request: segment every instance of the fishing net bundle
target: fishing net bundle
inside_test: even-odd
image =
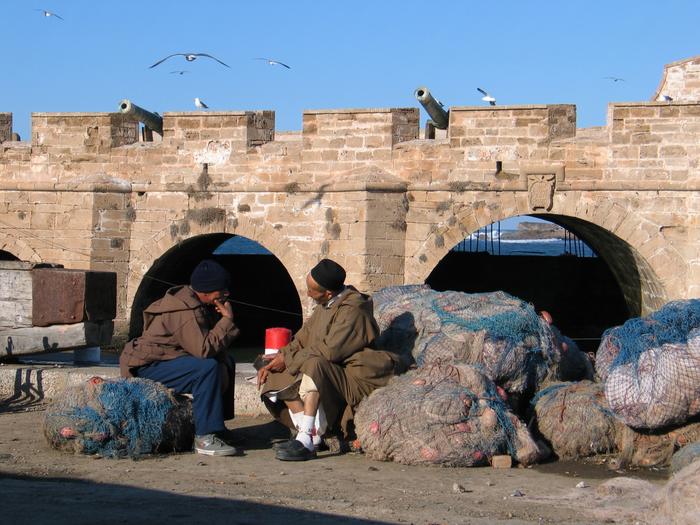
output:
[[[43,427],[44,434],[49,444],[54,448],[75,453],[94,454],[109,458],[134,457],[157,452],[190,450],[194,435],[190,399],[173,396],[171,391],[159,383],[140,378],[110,380],[94,377],[85,383],[64,390],[47,409]]]
[[[537,428],[542,436],[550,443],[553,451],[560,459],[573,459],[617,451],[616,440],[617,427],[622,426],[617,422],[614,415],[609,409],[604,393],[602,384],[586,381],[574,383],[560,383],[549,386],[538,393],[531,402],[535,413]]]
[[[696,461],[674,474],[664,488],[660,490],[657,496],[657,501],[646,517],[646,522],[655,525],[697,525],[700,514],[700,462]]]
[[[508,408],[494,383],[474,366],[464,365],[432,364],[424,366],[392,379],[387,386],[376,390],[361,402],[355,414],[355,423],[358,439],[367,456],[374,459],[414,465],[423,464],[465,467],[486,465],[494,455],[509,454],[521,464],[527,465],[538,461],[543,455],[525,426]]]
[[[673,454],[670,465],[672,473],[675,473],[692,463],[700,460],[700,442],[696,442],[681,448]]]
[[[700,300],[673,301],[647,317],[630,319],[621,326],[605,331],[596,359],[596,369],[599,376],[605,383],[605,391],[611,410],[629,426],[654,429],[683,422],[700,412]]]
[[[481,364],[486,375],[510,393],[534,392],[552,372],[558,379],[559,363],[569,364],[567,379],[579,379],[587,376],[571,377],[573,369],[586,366],[581,359],[588,359],[573,343],[569,354],[563,356],[558,345],[559,340],[546,321],[539,317],[531,305],[504,292],[470,294],[452,291],[438,292],[422,285],[411,285],[384,288],[373,296],[375,316],[382,331],[376,345],[400,354],[410,353],[419,367],[434,363]]]
[[[693,422],[675,428],[656,430],[639,430],[620,424],[616,437],[616,444],[619,451],[618,462],[621,467],[633,466],[638,467],[666,467],[670,465],[673,456],[678,450],[696,442],[700,441],[700,422]]]

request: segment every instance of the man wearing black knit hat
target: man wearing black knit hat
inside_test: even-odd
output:
[[[361,400],[378,387],[385,385],[398,368],[399,361],[392,353],[373,349],[374,340],[379,334],[379,328],[373,314],[373,304],[369,297],[344,284],[346,272],[337,262],[323,258],[306,276],[307,294],[317,305],[311,316],[296,334],[291,342],[280,350],[258,373],[258,382],[266,406],[277,419],[298,430],[296,438],[276,446],[276,458],[285,461],[304,461],[316,456],[315,450],[323,433],[340,433],[343,440],[352,438],[352,413]]]
[[[213,260],[204,260],[197,265],[190,278],[190,285],[176,286],[167,290],[164,297],[154,302],[143,311],[144,323],[143,335],[125,344],[120,357],[121,376],[147,378],[161,383],[179,393],[193,394],[193,410],[195,433],[194,449],[197,453],[218,456],[236,455],[240,452],[221,438],[227,432],[223,420],[233,418],[233,394],[235,365],[226,352],[239,332],[233,320],[233,311],[228,299],[230,283],[230,276],[227,270]]]

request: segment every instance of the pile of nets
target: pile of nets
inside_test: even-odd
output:
[[[541,459],[542,453],[524,425],[508,408],[494,383],[475,367],[467,365],[432,364],[423,366],[395,378],[385,387],[376,390],[361,402],[355,414],[356,433],[363,449],[369,458],[386,461],[391,460],[405,464],[428,464],[465,467],[486,465],[494,455],[509,454],[521,464],[528,465]]]
[[[601,384],[588,381],[582,381],[577,383],[562,383],[554,384],[540,391],[533,399],[531,403],[534,408],[538,432],[551,444],[553,452],[561,459],[573,459],[616,451],[616,433],[620,424],[616,422],[614,414],[609,410]]]
[[[666,467],[670,465],[674,454],[679,450],[700,440],[700,422],[693,422],[672,429],[650,430],[636,430],[620,423],[616,437],[616,445],[619,451],[618,460],[619,466],[623,468],[630,466],[639,467]]]
[[[700,514],[700,462],[696,461],[690,464],[675,474],[664,488],[659,491],[658,500],[646,517],[646,523],[664,525],[670,524],[677,525],[697,525]]]
[[[504,292],[470,294],[451,291],[437,292],[427,286],[413,286],[383,288],[373,296],[375,316],[381,329],[378,346],[401,354],[410,353],[419,367],[437,363],[481,364],[486,375],[509,393],[534,392],[547,377],[553,364],[559,361],[559,349],[555,348],[556,340],[548,323],[537,314],[531,305]]]
[[[605,383],[605,393],[611,409],[628,426],[651,429],[681,423],[700,412],[700,300],[673,301],[647,317],[630,319],[624,325],[607,330],[603,336],[596,360],[596,369],[599,376]]]
[[[85,454],[96,454],[108,458],[135,457],[156,452],[178,451],[191,449],[193,436],[191,404],[187,398],[176,398],[164,385],[145,379],[131,379],[105,380],[99,377],[94,377],[85,383],[65,390],[47,409],[43,430],[48,443],[56,449]]]

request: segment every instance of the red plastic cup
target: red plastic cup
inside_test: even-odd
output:
[[[288,344],[291,340],[292,333],[290,329],[279,327],[267,328],[265,334],[265,355],[275,355],[279,350],[281,348]]]

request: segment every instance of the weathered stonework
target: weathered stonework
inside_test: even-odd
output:
[[[478,228],[513,216],[536,213],[577,233],[604,258],[617,278],[632,311],[649,312],[670,299],[700,296],[700,103],[688,96],[677,101],[610,104],[606,127],[577,130],[572,104],[450,108],[450,124],[444,139],[420,140],[418,108],[305,111],[301,133],[275,133],[273,111],[165,113],[162,139],[157,142],[140,142],[137,124],[116,113],[33,114],[31,142],[11,142],[11,114],[0,112],[0,248],[25,261],[63,263],[66,267],[116,271],[118,276],[118,329],[125,327],[141,281],[157,259],[187,240],[210,233],[236,234],[259,242],[282,262],[303,298],[305,272],[322,256],[334,257],[348,269],[348,281],[368,292],[388,285],[422,282],[454,245]],[[665,75],[680,93],[693,93],[697,58]]]

